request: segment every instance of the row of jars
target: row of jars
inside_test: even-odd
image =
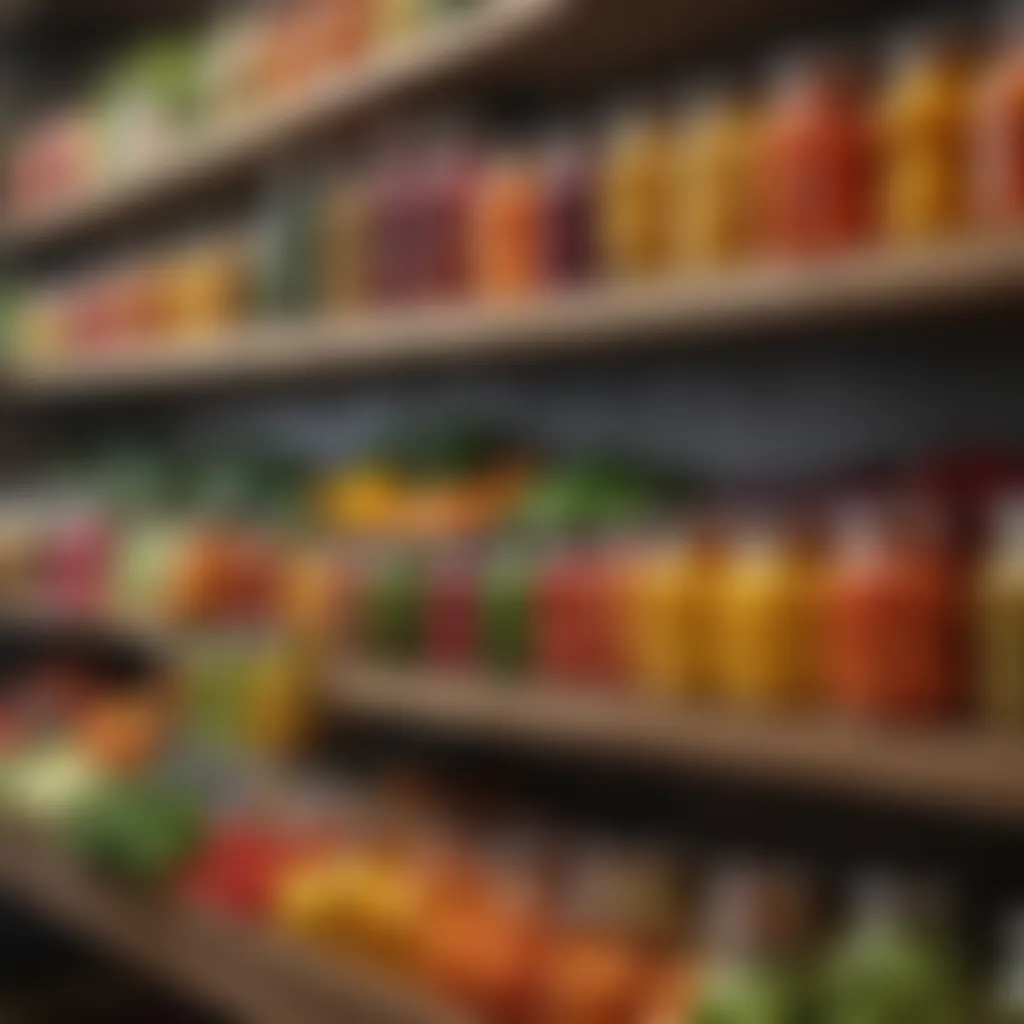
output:
[[[252,307],[252,261],[246,245],[237,237],[225,235],[199,240],[144,259],[132,259],[73,280],[11,296],[6,313],[8,330],[15,343],[11,356],[24,366],[43,366],[116,357],[119,353],[167,350],[171,344],[182,354],[211,351],[224,333],[243,324]]]
[[[816,707],[849,717],[907,725],[974,715],[999,723],[1024,723],[1024,518],[1016,508],[1000,517],[987,553],[973,566],[930,531],[893,524],[872,510],[846,514],[828,544],[812,544],[782,529],[755,524],[715,539],[671,534],[651,540],[511,547],[485,557],[466,551],[431,560],[409,555],[382,556],[355,589],[352,642],[364,657],[489,670],[585,687],[626,688],[686,702],[712,701],[739,710],[792,712]]]
[[[251,117],[298,92],[314,88],[320,78],[379,56],[381,52],[422,36],[441,20],[472,7],[475,0],[292,0],[284,5],[249,5],[192,36],[150,38],[112,60],[86,92],[65,105],[28,123],[7,146],[6,201],[10,215],[31,215],[146,170],[242,117]]]
[[[851,717],[910,724],[969,717],[1024,725],[1024,513],[1012,502],[995,517],[986,549],[970,558],[948,541],[929,516],[903,517],[872,506],[843,512],[825,538],[767,522],[604,539],[554,539],[407,550],[361,543],[323,546],[252,524],[214,521],[113,523],[108,517],[85,517],[54,524],[41,539],[8,538],[3,552],[6,592],[16,604],[33,594],[37,603],[66,614],[184,626],[279,624],[301,635],[340,643],[361,657],[534,678],[583,687],[631,690],[683,702],[712,701],[735,709],[793,711],[818,707]]]
[[[698,94],[677,116],[651,106],[626,109],[597,142],[578,130],[560,131],[545,146],[489,146],[463,127],[443,124],[390,137],[374,157],[326,181],[297,176],[272,191],[255,237],[193,244],[165,276],[161,259],[89,276],[70,291],[80,304],[107,314],[56,317],[54,307],[69,290],[48,288],[29,296],[25,347],[33,349],[33,336],[55,331],[87,351],[99,339],[222,332],[243,320],[422,300],[515,299],[598,276],[631,280],[736,262],[747,257],[816,257],[854,248],[879,237],[893,243],[930,241],[971,225],[1003,230],[1024,218],[1018,95],[1024,91],[1024,40],[1010,32],[981,60],[940,36],[921,35],[903,46],[882,89],[871,95],[847,64],[830,55],[786,61],[768,95],[755,103],[726,87]],[[167,290],[154,277],[182,296],[166,316],[149,292]]]

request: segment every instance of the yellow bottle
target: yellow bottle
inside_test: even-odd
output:
[[[245,699],[245,732],[249,747],[256,753],[274,759],[291,757],[301,751],[311,735],[313,724],[317,659],[313,653],[300,644],[277,642],[260,653]]]
[[[754,120],[750,113],[738,100],[724,93],[712,93],[699,100],[685,111],[677,134],[675,152],[675,182],[672,198],[672,264],[675,269],[690,268],[705,269],[729,264],[744,256],[749,249],[752,233],[751,214]]]
[[[891,239],[901,242],[921,242],[945,235],[963,223],[967,196],[966,142],[968,119],[969,73],[962,52],[946,38],[924,36],[904,42],[898,49],[894,66],[880,101],[878,115],[881,142],[883,231]]]
[[[675,697],[691,697],[707,690],[711,683],[717,566],[715,556],[696,540],[689,538],[657,541],[644,546],[629,558],[630,599],[627,603],[627,659],[630,676],[640,685],[659,695]]]
[[[319,236],[321,276],[319,290],[327,310],[341,312],[365,306],[370,296],[371,205],[368,183],[364,172],[353,170],[345,174],[330,190],[326,198],[324,216]]]
[[[754,710],[782,710],[804,705],[811,699],[816,681],[818,632],[818,598],[817,573],[811,560],[773,532],[759,527],[743,533],[729,551],[718,592],[718,627],[716,635],[717,674],[723,699],[736,708]]]
[[[979,700],[983,716],[995,724],[1024,727],[1024,504],[1015,502],[999,512],[994,536],[978,571],[975,613],[975,634]]]
[[[671,232],[667,211],[672,191],[673,138],[666,120],[655,114],[643,111],[631,111],[619,116],[607,139],[601,172],[600,239],[604,268],[611,277],[629,280],[655,277],[664,272],[669,263]]]

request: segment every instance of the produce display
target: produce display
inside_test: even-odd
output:
[[[502,805],[408,773],[333,779],[329,790],[292,780],[263,781],[241,766],[205,761],[189,748],[164,686],[120,689],[102,676],[51,669],[6,687],[0,701],[5,727],[0,769],[1,814],[10,821],[42,830],[73,859],[112,884],[158,891],[188,907],[231,919],[241,928],[270,930],[324,958],[369,965],[486,1022],[601,1024],[800,1024],[846,1020],[898,1024],[917,1019],[953,1024],[1014,1024],[1021,1019],[1024,957],[1018,926],[1009,923],[993,969],[979,971],[961,939],[945,888],[909,877],[873,872],[857,882],[838,915],[826,911],[825,891],[812,876],[778,862],[685,856],[675,847],[567,831],[540,817],[509,816]],[[130,765],[97,744],[95,719],[113,715],[135,719],[143,712],[167,726]]]
[[[923,30],[899,41],[889,62],[853,62],[827,53],[785,58],[759,95],[723,88],[679,103],[629,106],[614,116],[604,133],[564,126],[537,143],[495,144],[488,133],[451,119],[390,133],[367,158],[349,159],[342,172],[294,172],[271,189],[255,229],[231,239],[201,238],[166,256],[125,260],[81,277],[28,286],[12,310],[16,357],[28,360],[90,360],[104,351],[160,344],[187,348],[198,339],[229,341],[240,324],[319,316],[344,320],[368,309],[393,309],[421,303],[524,302],[542,293],[595,280],[627,282],[728,270],[747,261],[823,259],[869,246],[923,246],[972,231],[1005,232],[1024,217],[1016,103],[1022,44],[1018,25],[979,53],[945,30]]]
[[[6,143],[5,208],[9,216],[32,216],[132,178],[230,128],[238,120],[250,120],[316,87],[324,78],[358,66],[425,34],[440,21],[469,10],[476,0],[296,0],[280,5],[249,5],[192,35],[148,39],[115,60],[98,75],[90,91],[32,121]]]
[[[197,638],[189,657],[192,703],[214,736],[260,736],[270,747],[302,732],[302,699],[318,656],[388,662],[578,690],[628,693],[680,707],[711,705],[744,713],[791,714],[806,711],[906,728],[969,721],[1024,727],[1024,647],[1021,643],[1024,529],[1019,470],[977,457],[949,461],[946,469],[905,471],[878,488],[840,487],[809,505],[709,500],[692,481],[619,457],[546,458],[490,431],[460,425],[392,446],[340,470],[304,471],[242,460],[179,472],[178,497],[166,496],[174,466],[117,455],[93,474],[94,483],[8,509],[3,521],[4,587],[10,606],[123,629],[148,628]],[[238,707],[256,693],[269,713],[255,711],[240,732]],[[253,690],[210,680],[257,679]]]

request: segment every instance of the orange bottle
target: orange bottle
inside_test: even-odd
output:
[[[756,214],[762,246],[771,255],[809,257],[842,251],[865,241],[871,231],[874,200],[872,134],[868,112],[851,73],[843,64],[826,59],[800,59],[784,64],[772,92],[761,130],[756,160]]]
[[[483,172],[475,200],[471,227],[473,260],[477,285],[482,297],[496,299],[523,298],[539,285],[542,252],[541,237],[542,204],[538,172],[531,159],[521,153],[506,153],[496,157]]]
[[[715,648],[716,678],[725,700],[737,708],[761,711],[785,710],[807,704],[815,694],[819,628],[819,573],[813,559],[785,535],[760,523],[744,529],[730,544],[717,590]]]
[[[756,120],[742,100],[726,92],[712,91],[689,103],[682,115],[675,148],[675,180],[671,205],[673,233],[671,250],[673,266],[679,270],[716,268],[733,263],[749,252],[751,228],[752,154]]]
[[[923,34],[900,41],[896,49],[894,63],[879,104],[878,115],[882,141],[882,215],[886,236],[897,241],[921,242],[945,234],[962,224],[966,206],[967,184],[966,149],[968,93],[968,66],[961,46],[947,36]]]
[[[673,139],[669,127],[659,115],[645,111],[627,110],[618,117],[607,138],[601,172],[600,203],[600,240],[602,261],[606,272],[613,277],[628,280],[656,277],[665,271],[670,263],[672,224],[667,214],[673,189]]]
[[[713,553],[695,537],[680,538],[658,538],[635,549],[628,558],[628,586],[624,617],[629,677],[643,688],[659,695],[683,699],[699,694],[711,685],[714,673],[715,591],[718,575],[717,561]]]
[[[823,674],[830,702],[837,710],[860,718],[911,723],[943,718],[958,704],[961,589],[954,557],[936,536],[934,527],[897,527],[875,514],[858,510],[843,520],[825,586],[823,625]]]

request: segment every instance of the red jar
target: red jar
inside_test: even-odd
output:
[[[622,678],[624,653],[621,635],[621,575],[616,559],[611,552],[597,548],[582,546],[557,552],[550,556],[542,572],[539,597],[538,643],[540,670],[554,681],[600,683],[609,683]]]
[[[423,185],[424,278],[427,297],[441,301],[465,298],[472,287],[471,229],[476,188],[479,177],[479,152],[469,133],[457,128],[443,129],[428,153]]]
[[[806,257],[832,253],[855,246],[869,237],[874,217],[873,151],[869,111],[849,69],[839,62],[823,59],[790,61],[782,67],[766,112],[755,159],[757,188],[756,211],[761,243],[768,254]]]
[[[433,568],[428,586],[426,638],[428,656],[432,662],[443,666],[464,667],[473,662],[479,651],[480,580],[478,562],[471,553],[462,551],[444,555]]]
[[[1017,8],[1000,33],[1001,45],[984,67],[977,80],[972,98],[971,121],[971,201],[976,218],[985,226],[997,228],[1003,225],[1019,224],[1024,217],[1024,16]]]
[[[823,620],[823,669],[828,696],[834,708],[858,718],[913,724],[944,718],[956,710],[960,702],[962,614],[962,584],[953,552],[930,530],[888,524],[875,514],[859,512],[844,520],[826,584]]]
[[[597,267],[595,153],[580,139],[569,134],[560,134],[553,139],[545,151],[541,166],[542,186],[541,238],[542,242],[542,273],[545,284],[557,286],[579,283],[593,276]]]

